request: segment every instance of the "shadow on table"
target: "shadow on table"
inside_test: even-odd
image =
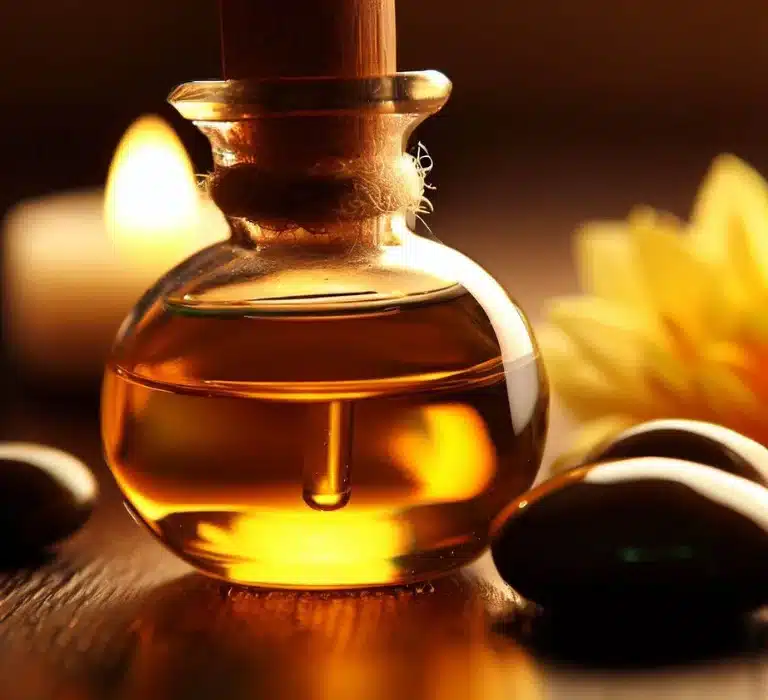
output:
[[[759,615],[749,616],[717,615],[714,611],[702,609],[698,615],[676,616],[672,615],[606,616],[600,613],[572,615],[559,615],[536,612],[510,617],[494,625],[495,630],[518,643],[536,658],[559,664],[574,665],[603,669],[657,668],[663,666],[676,666],[716,659],[720,660],[764,652],[768,647],[768,619]]]
[[[530,658],[516,643],[492,632],[487,610],[499,604],[499,591],[458,575],[426,584],[378,590],[346,592],[312,592],[244,590],[191,574],[159,588],[138,603],[131,623],[122,631],[114,631],[104,649],[90,663],[92,697],[161,699],[258,698],[302,700],[397,700],[403,698],[462,700],[500,700],[515,696],[516,700],[537,700],[542,697],[542,683]]]
[[[0,575],[8,575],[35,570],[52,563],[56,557],[56,553],[51,550],[41,550],[17,549],[12,546],[3,550],[0,559]]]

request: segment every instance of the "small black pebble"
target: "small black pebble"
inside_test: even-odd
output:
[[[510,506],[506,521],[492,544],[493,559],[502,577],[523,596],[551,610],[570,611],[589,608],[611,614],[621,611],[667,617],[695,612],[707,615],[714,610],[739,613],[754,609],[768,600],[768,490],[752,482],[711,467],[680,460],[653,457],[631,459],[587,466],[561,474],[524,495]]]
[[[96,481],[89,469],[75,457],[56,449],[28,443],[0,443],[0,530],[3,534],[0,544],[0,560],[10,561],[50,546],[73,534],[86,522],[92,511],[97,495]]]
[[[609,441],[593,449],[581,463],[586,464],[638,457],[665,457],[685,460],[705,464],[765,485],[768,481],[768,449],[739,433],[716,424],[698,421],[676,420],[656,420],[640,424],[620,433]]]

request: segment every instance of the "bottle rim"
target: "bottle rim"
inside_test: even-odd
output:
[[[450,80],[440,72],[431,70],[416,72],[403,72],[392,75],[360,78],[285,78],[270,80],[196,81],[180,85],[171,92],[167,100],[182,116],[192,121],[236,121],[263,117],[340,114],[416,114],[433,113],[439,110],[449,98],[452,86]]]

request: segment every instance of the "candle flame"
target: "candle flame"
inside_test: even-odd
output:
[[[149,264],[163,265],[167,268],[178,262],[201,245],[194,240],[200,233],[201,203],[192,164],[180,140],[168,124],[157,116],[143,116],[133,123],[125,133],[115,152],[110,169],[106,188],[105,209],[105,222],[110,236],[122,256],[141,263],[144,268]]]

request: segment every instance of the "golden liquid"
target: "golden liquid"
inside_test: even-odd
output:
[[[487,545],[490,522],[511,499],[532,485],[543,448],[547,406],[537,358],[530,355],[503,364],[494,331],[479,304],[459,286],[389,306],[357,304],[313,309],[311,314],[260,314],[252,306],[224,314],[171,304],[151,314],[129,342],[123,344],[108,368],[104,388],[103,430],[107,458],[132,510],[171,549],[204,572],[241,583],[278,587],[350,587],[401,583],[442,574],[475,559]],[[519,387],[532,395],[524,423],[513,417],[507,392]]]

